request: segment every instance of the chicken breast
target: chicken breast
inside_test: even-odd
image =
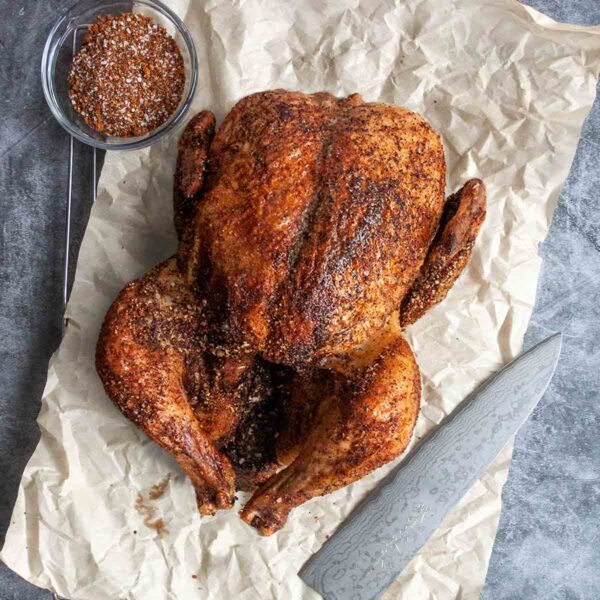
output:
[[[186,232],[198,270],[209,307],[227,345],[246,344],[273,362],[295,365],[313,361],[354,348],[380,329],[401,301],[418,272],[437,229],[444,203],[445,165],[441,139],[421,117],[403,108],[363,102],[357,94],[341,100],[323,92],[312,96],[280,90],[251,95],[236,104],[219,129],[210,148],[207,184],[193,224]]]

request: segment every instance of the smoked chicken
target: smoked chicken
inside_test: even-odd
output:
[[[124,414],[175,457],[194,485],[201,514],[233,506],[235,489],[254,490],[240,517],[267,536],[284,526],[290,510],[306,501],[349,484],[397,457],[409,443],[420,405],[419,368],[401,330],[442,300],[466,264],[485,215],[485,187],[475,178],[444,201],[445,163],[441,139],[421,116],[400,107],[364,102],[357,93],[340,100],[324,92],[311,95],[277,90],[250,95],[237,103],[216,132],[214,115],[204,111],[190,121],[180,140],[174,190],[174,222],[180,241],[177,254],[126,287],[117,298],[105,318],[97,348],[97,370],[108,394]]]

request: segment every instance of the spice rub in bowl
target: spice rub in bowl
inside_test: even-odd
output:
[[[74,57],[68,75],[69,95],[73,108],[90,127],[108,136],[121,137],[141,136],[159,127],[175,112],[182,99],[185,83],[185,73],[182,55],[175,40],[148,16],[127,12],[116,16],[99,17],[96,23],[91,25],[82,45]]]

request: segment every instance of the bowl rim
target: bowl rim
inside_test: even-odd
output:
[[[70,11],[58,19],[50,31],[46,41],[42,55],[41,68],[42,87],[45,99],[52,114],[62,127],[72,136],[84,144],[104,150],[135,150],[149,146],[162,138],[178,126],[186,114],[190,106],[196,90],[198,75],[198,62],[196,48],[192,37],[186,26],[174,11],[158,0],[132,0],[133,4],[142,4],[158,10],[171,21],[181,35],[188,50],[190,58],[190,83],[188,91],[177,110],[161,125],[141,139],[137,138],[127,141],[111,143],[93,138],[81,131],[61,109],[55,99],[56,94],[52,78],[56,61],[57,52],[51,62],[50,58],[52,50],[64,40],[55,41],[57,30],[66,22],[74,19],[78,16]],[[114,1],[99,3],[97,8],[101,10],[103,5],[107,7],[119,3]]]

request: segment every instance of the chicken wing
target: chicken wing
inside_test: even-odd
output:
[[[438,231],[417,277],[401,304],[401,325],[405,327],[416,321],[432,307],[444,298],[468,262],[477,236],[486,214],[486,203],[485,186],[480,179],[471,179],[457,192],[447,199]]]
[[[209,147],[214,135],[215,125],[215,117],[211,112],[201,111],[187,125],[178,144],[178,151],[177,164],[174,177],[173,203],[174,213],[174,223],[178,237],[182,238],[185,229],[192,219],[193,213],[200,198],[206,171]]]

